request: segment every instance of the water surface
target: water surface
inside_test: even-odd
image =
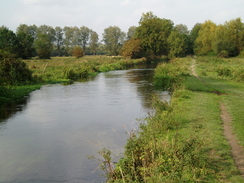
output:
[[[153,69],[134,69],[132,70],[113,71],[106,73],[101,73],[95,79],[84,82],[75,82],[74,84],[66,86],[59,84],[43,86],[40,90],[35,91],[31,93],[25,104],[10,108],[1,109],[0,136],[0,183],[34,183],[67,182],[71,183],[82,182],[105,182],[105,178],[99,175],[103,172],[96,170],[99,162],[89,160],[87,156],[94,155],[104,147],[111,149],[115,157],[120,157],[123,151],[124,146],[128,137],[127,130],[137,129],[137,119],[145,117],[150,110],[150,95],[154,91],[152,84]],[[160,92],[161,95],[168,97],[166,93]],[[12,112],[14,108],[16,112]]]

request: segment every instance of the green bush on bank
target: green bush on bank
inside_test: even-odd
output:
[[[165,90],[171,91],[174,89],[175,85],[179,84],[182,80],[185,77],[189,75],[189,70],[187,64],[188,63],[181,64],[179,63],[178,59],[174,59],[176,60],[173,60],[168,63],[161,63],[155,70],[154,81],[154,85],[160,87],[161,87]]]

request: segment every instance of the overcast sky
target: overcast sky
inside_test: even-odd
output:
[[[243,23],[244,19],[244,0],[0,0],[0,26],[3,25],[14,31],[21,24],[33,25],[34,24],[38,26],[44,24],[55,27],[58,26],[64,27],[65,26],[86,26],[94,30],[100,35],[102,34],[104,29],[110,26],[119,26],[123,31],[127,32],[128,28],[133,25],[138,26],[138,23],[142,14],[151,11],[157,16],[161,18],[171,19],[175,25],[180,24],[186,24],[189,30],[197,23],[202,23],[207,20],[211,20],[217,24],[221,24],[232,19],[241,17]]]

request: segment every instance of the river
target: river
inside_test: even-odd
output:
[[[25,103],[14,107],[8,107],[1,109],[0,124],[0,183],[7,183],[68,183],[105,182],[105,178],[101,174],[101,170],[97,169],[99,162],[88,159],[87,156],[94,155],[98,157],[97,152],[105,147],[111,150],[115,162],[122,155],[124,146],[128,137],[127,131],[138,128],[138,119],[145,117],[151,109],[151,94],[155,92],[159,93],[165,100],[169,98],[167,92],[155,91],[152,84],[153,69],[132,69],[130,70],[113,71],[105,73],[101,73],[93,79],[88,80],[84,82],[76,82],[67,86],[60,84],[46,85],[30,94]]]

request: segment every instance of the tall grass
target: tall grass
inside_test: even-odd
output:
[[[130,66],[139,64],[143,64],[146,62],[146,58],[131,60],[125,60],[121,57],[94,56],[86,56],[81,58],[67,57],[53,57],[48,60],[35,59],[25,60],[25,61],[31,70],[32,70],[33,74],[37,81],[59,81],[65,79],[73,79],[73,80],[81,78],[85,78],[90,76],[94,76],[100,72],[106,72],[112,70],[116,70],[123,69]]]

